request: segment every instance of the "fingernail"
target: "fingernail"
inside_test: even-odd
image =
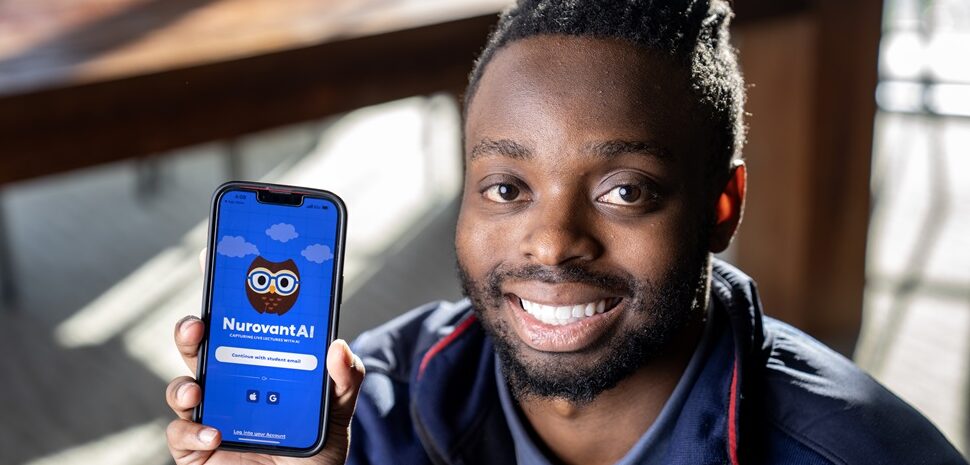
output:
[[[190,385],[190,383],[184,383],[178,387],[177,392],[177,398],[182,399],[184,398]]]
[[[208,444],[212,442],[218,432],[215,429],[207,428],[201,431],[198,435],[199,439],[204,443]]]
[[[351,350],[348,345],[344,344],[344,349],[343,347],[345,361],[350,368],[353,369],[356,367],[357,359],[355,355]]]
[[[187,331],[190,325],[188,324],[194,319],[191,317],[186,317],[186,318],[182,320],[179,324],[179,329],[180,333],[184,336],[188,336]]]

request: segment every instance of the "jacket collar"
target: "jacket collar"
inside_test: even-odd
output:
[[[711,296],[724,308],[729,320],[730,333],[733,339],[733,375],[730,397],[733,403],[729,407],[729,445],[731,464],[758,462],[757,454],[764,449],[757,440],[766,436],[761,429],[763,422],[759,421],[760,400],[764,398],[763,387],[764,372],[770,350],[765,331],[763,310],[756,284],[753,279],[731,265],[715,259],[712,268]]]

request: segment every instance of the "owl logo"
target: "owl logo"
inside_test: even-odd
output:
[[[290,310],[295,303],[299,293],[300,275],[295,262],[291,259],[281,262],[271,262],[258,255],[251,264],[247,274],[247,296],[254,309],[260,313],[271,313],[281,315]]]

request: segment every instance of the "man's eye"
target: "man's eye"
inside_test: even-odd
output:
[[[641,187],[634,185],[620,185],[615,187],[605,194],[599,197],[596,201],[623,206],[634,205],[646,200],[646,196]]]
[[[504,203],[511,202],[519,199],[521,193],[519,188],[513,184],[501,183],[490,186],[486,189],[483,194],[487,199],[495,202]]]

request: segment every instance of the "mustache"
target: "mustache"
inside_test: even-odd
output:
[[[500,265],[492,269],[485,278],[482,292],[494,300],[502,297],[502,284],[509,280],[536,281],[550,284],[571,283],[580,283],[608,290],[615,293],[626,296],[632,296],[634,291],[637,287],[637,281],[630,275],[603,272],[591,270],[582,265],[572,264],[567,264],[551,267],[531,264],[517,267],[512,267]]]

